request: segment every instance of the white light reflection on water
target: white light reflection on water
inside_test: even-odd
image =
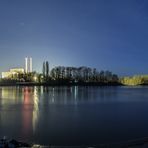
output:
[[[39,98],[38,93],[38,89],[35,85],[34,89],[33,102],[33,106],[34,104],[33,109],[33,116],[32,120],[33,132],[35,132],[37,123],[38,123],[39,113]]]
[[[74,86],[74,93],[75,105],[77,105],[78,92],[78,86]]]
[[[78,86],[75,86],[74,89],[74,97],[76,101],[78,94]]]
[[[55,98],[55,94],[54,91],[55,91],[53,87],[52,92],[52,102],[53,104],[55,100],[54,96]]]

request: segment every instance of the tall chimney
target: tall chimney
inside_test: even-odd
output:
[[[30,56],[30,72],[34,71],[32,69],[32,58]]]
[[[25,72],[28,73],[28,57],[26,57],[25,60]]]

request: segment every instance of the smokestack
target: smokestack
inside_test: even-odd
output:
[[[25,61],[25,72],[28,73],[28,58],[26,56]]]
[[[30,72],[34,71],[32,69],[32,58],[30,56]]]
[[[26,57],[25,60],[25,71],[26,73],[31,72],[33,71],[32,64],[32,58],[30,57],[31,58]]]

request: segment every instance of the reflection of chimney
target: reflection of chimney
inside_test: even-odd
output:
[[[30,72],[32,72],[32,58],[30,56]]]
[[[25,61],[25,72],[28,73],[28,58],[26,56]]]

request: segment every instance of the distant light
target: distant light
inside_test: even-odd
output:
[[[36,83],[37,79],[37,76],[34,76],[34,80]]]

